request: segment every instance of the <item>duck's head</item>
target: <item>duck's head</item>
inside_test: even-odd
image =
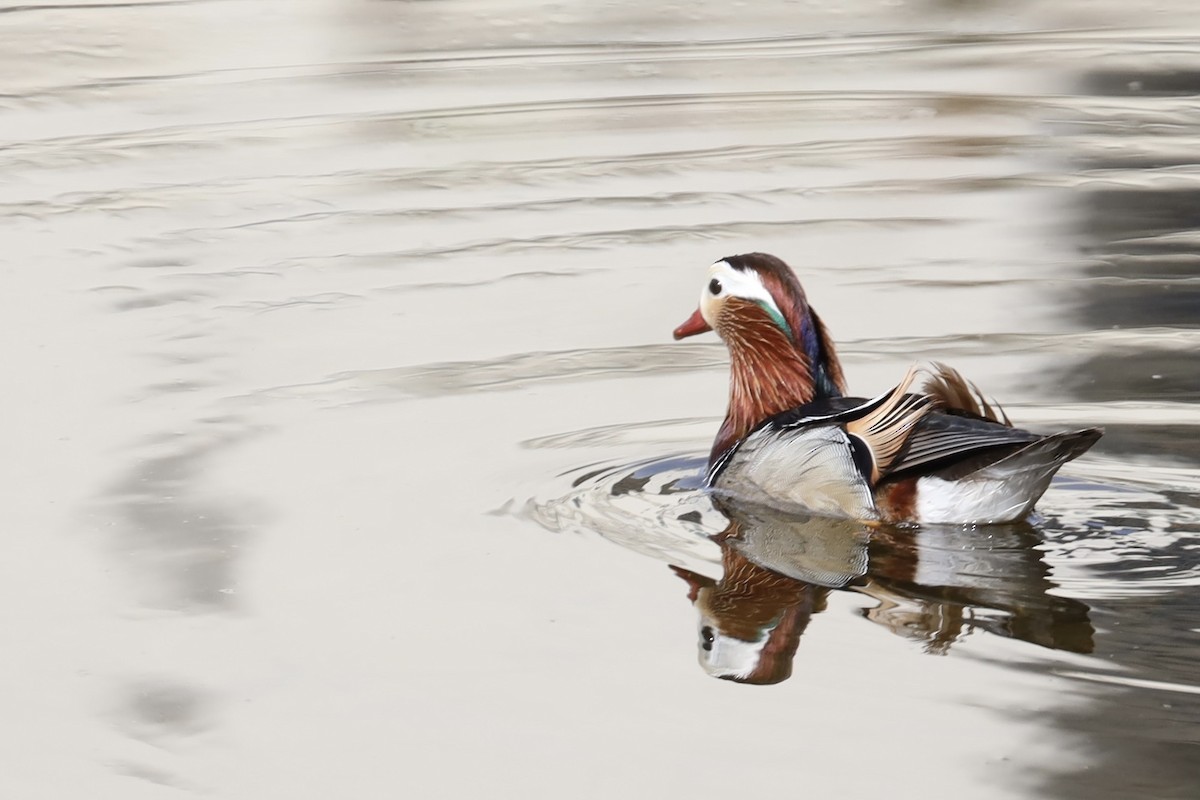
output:
[[[797,276],[785,262],[766,253],[752,253],[727,257],[710,266],[697,311],[673,331],[676,340],[714,330],[725,342],[731,355],[731,388],[729,412],[713,452],[714,457],[767,417],[821,397],[839,397],[845,390],[843,371],[825,327],[810,306]]]

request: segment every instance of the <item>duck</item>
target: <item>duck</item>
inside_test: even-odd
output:
[[[845,373],[827,326],[811,305],[796,273],[779,257],[757,252],[726,257],[710,265],[697,310],[673,331],[676,340],[714,331],[725,343],[731,361],[727,411],[710,451],[704,483],[714,494],[766,505],[880,524],[999,524],[1027,519],[1062,465],[1086,452],[1104,433],[1096,427],[1042,434],[1015,427],[1001,408],[955,370],[941,363],[911,367],[898,384],[874,398],[848,397]]]

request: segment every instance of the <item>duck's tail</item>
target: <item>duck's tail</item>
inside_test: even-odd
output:
[[[1103,434],[1103,428],[1089,428],[1081,430],[1062,432],[1048,435],[1036,442],[992,464],[980,471],[991,477],[1003,477],[1007,475],[1020,473],[1030,470],[1049,469],[1051,475],[1066,462],[1072,460],[1087,451]]]

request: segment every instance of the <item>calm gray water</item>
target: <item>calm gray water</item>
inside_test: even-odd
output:
[[[0,5],[0,264],[5,382],[4,631],[0,795],[15,797],[163,798],[494,797],[727,797],[816,793],[903,798],[1195,798],[1200,790],[1200,17],[1194,0],[1058,2],[641,3],[453,0],[146,1]],[[889,388],[914,359],[956,365],[1025,426],[1108,428],[1097,448],[1062,471],[1033,526],[925,531],[895,540],[744,512],[755,534],[737,547],[711,539],[726,523],[696,488],[697,471],[723,412],[726,362],[715,338],[670,342],[670,331],[693,310],[708,263],[750,249],[776,253],[794,265],[839,344],[856,394]],[[766,687],[714,679],[704,629],[781,632]]]

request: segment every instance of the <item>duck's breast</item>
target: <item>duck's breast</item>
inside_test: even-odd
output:
[[[742,499],[774,506],[799,507],[817,514],[858,519],[877,519],[877,514],[868,482],[855,462],[850,437],[837,424],[818,424],[804,427],[782,428],[767,425],[751,433],[715,463],[708,482],[716,491]]]

